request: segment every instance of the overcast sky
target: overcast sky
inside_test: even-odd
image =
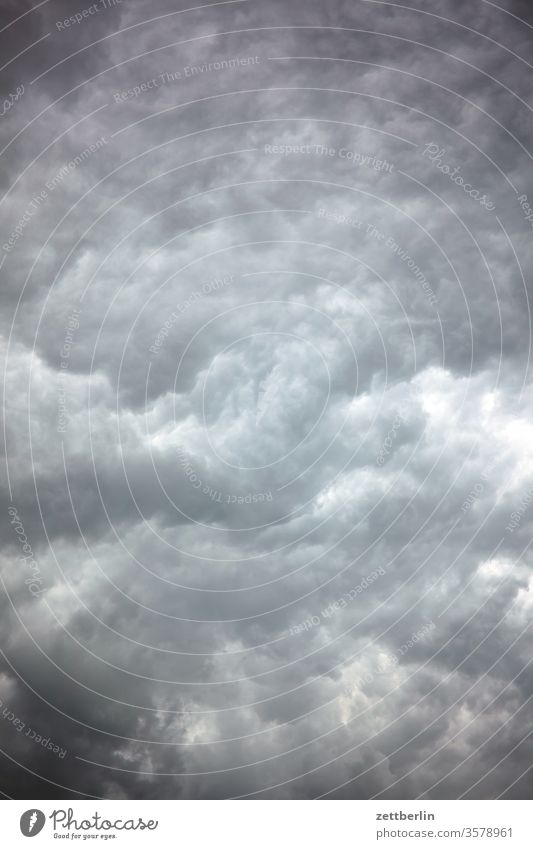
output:
[[[229,0],[192,7],[190,0],[41,0],[3,0],[0,33],[3,112],[0,125],[0,341],[5,365],[0,525],[0,790],[7,798],[531,798],[531,649],[533,501],[533,399],[530,370],[533,197],[531,92],[533,13],[529,0],[414,0],[406,4],[376,0]]]

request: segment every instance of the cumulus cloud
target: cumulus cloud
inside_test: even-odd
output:
[[[4,370],[0,655],[0,732],[4,795],[15,798],[530,798],[531,747],[529,736],[532,489],[529,277],[533,196],[529,134],[530,4],[437,0],[411,7],[381,2],[242,0],[192,8],[179,2],[16,3],[4,0],[0,32],[6,58],[1,143],[1,341]]]

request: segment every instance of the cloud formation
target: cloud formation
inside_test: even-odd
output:
[[[6,55],[1,144],[0,335],[4,365],[0,642],[0,742],[4,796],[15,798],[530,798],[530,583],[533,504],[530,277],[533,192],[530,145],[531,10],[526,2],[436,0],[409,6],[375,0],[229,0],[203,6],[142,0],[28,3],[3,0],[0,34]]]

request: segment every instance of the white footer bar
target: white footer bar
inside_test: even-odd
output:
[[[32,845],[42,847],[78,844],[98,846],[190,847],[196,849],[229,846],[233,849],[279,849],[294,846],[317,849],[336,844],[361,849],[371,846],[423,849],[455,846],[476,849],[533,849],[533,836],[530,822],[533,805],[528,801],[443,801],[421,802],[389,801],[195,801],[191,800],[139,801],[3,801],[0,806],[0,843],[7,848]],[[36,844],[28,844],[28,838],[34,838]]]

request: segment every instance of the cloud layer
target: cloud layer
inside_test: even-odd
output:
[[[531,10],[526,2],[435,0],[408,6],[374,0],[234,0],[190,8],[184,3],[100,0],[92,6],[52,0],[34,6],[4,0],[0,34],[6,58],[1,139],[0,339],[5,367],[0,620],[0,739],[4,796],[16,798],[531,798],[530,643],[533,506],[530,273],[533,188],[530,146]]]

